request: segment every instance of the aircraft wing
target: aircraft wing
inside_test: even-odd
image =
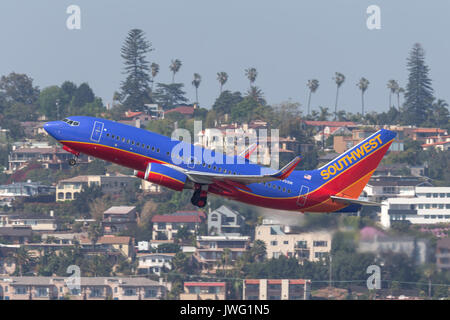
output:
[[[301,159],[298,155],[290,162],[284,167],[280,170],[272,174],[256,175],[244,175],[224,174],[220,174],[190,170],[186,170],[175,166],[170,166],[182,172],[185,174],[194,182],[202,184],[210,184],[215,182],[213,181],[232,181],[241,184],[245,185],[254,183],[267,182],[279,180],[283,180],[289,176],[298,164]]]
[[[345,204],[357,204],[367,206],[382,206],[382,204],[376,202],[361,200],[349,198],[334,196],[329,197],[334,201],[337,202]]]

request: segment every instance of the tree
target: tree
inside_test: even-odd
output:
[[[183,90],[184,85],[181,83],[176,83],[168,84],[158,83],[157,88],[153,96],[153,97],[157,103],[163,106],[163,108],[168,109],[172,108],[174,105],[187,102],[189,100],[185,96],[186,93]]]
[[[319,109],[318,121],[327,121],[330,116],[329,108],[320,106]]]
[[[33,85],[33,79],[29,77],[25,74],[18,74],[13,72],[6,76],[2,76],[0,80],[0,94],[2,94],[7,102],[12,102],[21,103],[27,105],[34,105],[37,101],[39,93],[39,89]]]
[[[335,76],[333,79],[335,82],[337,86],[336,96],[335,103],[335,113],[334,111],[335,117],[335,121],[337,116],[337,111],[338,99],[339,89],[341,86],[345,81],[345,77],[342,73],[336,72],[335,71]]]
[[[431,126],[435,126],[439,128],[448,128],[449,124],[450,116],[448,107],[449,107],[448,103],[445,100],[439,99],[437,101],[432,104],[430,111],[428,114],[428,119],[427,124]]]
[[[18,74],[13,72],[6,76],[2,76],[0,80],[0,110],[4,118],[9,120],[24,121],[34,121],[37,117],[37,106],[39,94],[39,90],[38,87],[33,86],[33,79],[24,74]]]
[[[393,107],[392,106],[392,94],[395,94],[400,87],[396,80],[390,79],[387,84],[387,88],[389,89],[389,108]]]
[[[400,101],[400,94],[404,94],[405,91],[404,88],[403,88],[399,86],[396,90],[395,93],[397,95],[398,109],[399,111],[401,106]]]
[[[250,83],[250,87],[252,87],[253,83],[254,83],[257,77],[258,73],[256,69],[257,68],[252,67],[247,69],[246,68],[245,73],[246,77],[249,79]]]
[[[102,235],[102,228],[100,224],[101,223],[93,223],[89,226],[88,231],[88,236],[92,243],[95,248],[95,246],[98,240]]]
[[[316,79],[311,79],[310,81],[309,79],[307,85],[309,89],[308,101],[307,112],[308,117],[310,113],[310,105],[311,97],[312,93],[315,93],[319,86],[319,81]]]
[[[231,113],[231,109],[243,100],[243,98],[240,92],[235,92],[233,93],[227,90],[224,90],[216,100],[212,107],[212,109],[218,113],[218,114],[222,115]]]
[[[253,113],[254,110],[259,107],[259,103],[254,99],[251,97],[246,96],[241,102],[231,108],[231,117],[234,121],[238,121],[242,122],[251,120]]]
[[[149,63],[146,59],[146,55],[153,50],[150,43],[145,38],[144,32],[139,29],[132,29],[129,32],[124,44],[121,49],[121,56],[124,60],[124,72],[127,76],[125,81],[121,85],[121,95],[124,100],[123,103],[127,108],[132,108],[138,110],[142,109],[145,103],[151,102],[148,93],[150,79],[149,70]]]
[[[61,110],[62,108],[66,109],[68,105],[61,102],[65,99],[66,101],[64,91],[60,87],[56,86],[51,86],[44,89],[40,92],[39,99],[40,112],[45,115],[49,119],[60,119],[62,114],[66,114],[65,110]]]
[[[246,92],[247,96],[255,101],[260,105],[265,105],[266,103],[265,99],[264,98],[262,90],[259,87],[255,86],[251,86],[249,90]]]
[[[420,44],[416,43],[413,47],[407,60],[407,67],[409,72],[409,76],[405,96],[406,99],[405,104],[404,121],[408,124],[413,124],[419,126],[426,121],[428,113],[434,100],[433,93],[433,89],[431,85],[431,80],[428,75],[429,71],[429,67],[425,63],[425,54],[424,50]]]
[[[151,82],[152,84],[151,89],[153,92],[153,86],[155,77],[158,75],[160,67],[159,64],[155,63],[152,63],[151,66],[151,77],[152,75]]]
[[[227,81],[228,79],[228,74],[225,72],[218,72],[217,75],[217,80],[219,81],[220,85],[220,94],[222,94],[222,91],[223,87]]]
[[[261,262],[266,258],[267,253],[266,249],[266,245],[264,241],[260,240],[255,240],[251,249],[251,254],[254,260],[254,261]]]
[[[192,82],[192,84],[195,88],[196,92],[196,103],[199,103],[198,96],[198,89],[200,85],[201,81],[201,77],[200,74],[196,73],[194,73],[194,78]]]
[[[30,264],[33,260],[28,250],[23,247],[20,247],[13,255],[16,265],[17,266],[19,270],[18,272],[19,276],[23,276],[24,269],[25,270],[27,270]]]
[[[182,62],[178,59],[174,59],[176,60],[172,60],[170,65],[169,68],[172,72],[172,85],[175,81],[175,74],[178,73],[182,65]]]
[[[82,83],[76,90],[73,97],[71,105],[75,108],[81,108],[85,106],[86,104],[94,102],[95,98],[95,96],[92,90],[88,84],[86,83]]]
[[[357,84],[357,85],[361,91],[361,95],[362,109],[362,116],[364,116],[364,94],[367,89],[369,85],[369,81],[366,78],[362,77]]]

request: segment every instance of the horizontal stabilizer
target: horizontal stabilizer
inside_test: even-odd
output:
[[[375,202],[362,200],[347,198],[335,196],[331,196],[330,198],[334,201],[339,203],[346,204],[357,204],[365,206],[382,206],[382,204]]]

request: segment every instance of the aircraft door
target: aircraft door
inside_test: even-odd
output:
[[[299,195],[297,199],[297,203],[298,207],[303,207],[306,203],[306,201],[308,196],[309,190],[310,190],[308,186],[302,185],[300,190]]]
[[[101,122],[95,121],[92,132],[91,137],[90,139],[95,142],[99,142],[101,137],[104,125],[105,124]]]

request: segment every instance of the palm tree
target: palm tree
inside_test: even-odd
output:
[[[398,91],[399,86],[396,80],[390,79],[387,84],[387,88],[390,90],[389,93],[389,108],[393,107],[392,106],[391,99],[392,101],[392,94],[396,93],[397,89]]]
[[[201,78],[200,74],[196,73],[194,73],[194,78],[192,82],[192,85],[195,87],[196,91],[196,102],[197,104],[199,100],[198,99],[198,88],[201,82]]]
[[[173,74],[172,77],[172,83],[174,83],[175,74],[179,71],[182,65],[182,62],[178,59],[174,59],[176,60],[172,60],[170,65],[169,67]]]
[[[217,80],[219,81],[220,85],[220,93],[222,93],[223,85],[227,82],[228,78],[228,74],[225,72],[218,72],[217,75]]]
[[[151,88],[153,92],[153,86],[155,77],[158,75],[160,67],[159,64],[155,63],[152,63],[151,66],[151,71],[152,78],[151,80],[152,84]]]
[[[256,68],[252,67],[245,70],[245,74],[248,79],[249,79],[250,83],[250,88],[252,85],[255,81],[258,74]]]
[[[397,94],[398,106],[398,110],[400,110],[400,94],[404,94],[405,90],[405,89],[399,86],[396,90],[395,94],[396,93]]]
[[[316,79],[311,79],[310,81],[309,79],[307,85],[309,89],[308,104],[307,110],[307,114],[308,116],[310,112],[310,108],[311,94],[313,93],[318,89],[319,85],[319,81]]]
[[[261,105],[265,105],[266,101],[265,101],[263,93],[261,89],[256,86],[251,86],[249,90],[247,90],[246,96],[251,98]]]
[[[362,116],[364,116],[364,94],[368,87],[370,82],[365,78],[363,76],[356,85],[358,86],[361,91],[362,112]]]
[[[338,97],[339,89],[344,82],[345,81],[345,77],[342,73],[336,72],[335,71],[335,76],[333,79],[335,82],[337,86],[336,96],[335,105],[335,113],[334,111],[335,117],[335,121],[336,119],[337,113]]]
[[[102,229],[99,223],[94,223],[89,226],[88,233],[88,238],[90,239],[94,249],[95,249],[95,246],[99,238],[101,237],[102,233]]]
[[[30,254],[28,250],[23,247],[20,247],[13,255],[16,264],[19,268],[19,276],[22,276],[24,267],[29,265],[31,263],[33,259]]]
[[[266,245],[264,241],[260,240],[256,240],[253,244],[252,248],[251,249],[251,253],[254,260],[258,262],[262,262],[266,256]]]
[[[319,112],[318,121],[327,121],[329,116],[331,115],[329,111],[329,108],[320,106],[319,109],[320,110]]]

